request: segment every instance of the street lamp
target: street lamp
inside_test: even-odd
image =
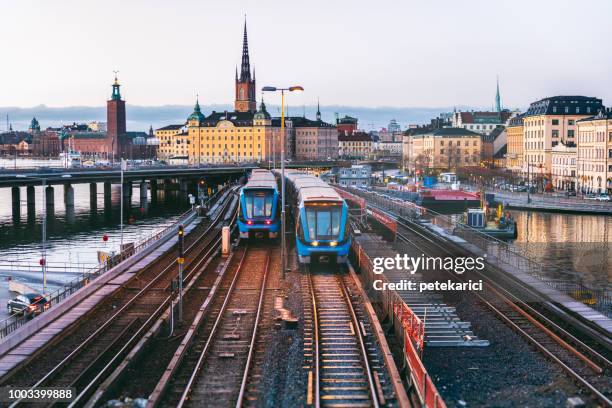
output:
[[[293,86],[286,88],[280,88],[269,86],[262,87],[262,92],[272,92],[281,91],[281,261],[282,275],[284,279],[286,268],[286,248],[285,235],[286,231],[285,208],[285,132],[284,134],[285,126],[284,106],[285,108],[284,93],[286,91],[292,92],[297,91],[304,91],[303,86]]]

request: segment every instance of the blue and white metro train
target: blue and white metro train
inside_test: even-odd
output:
[[[240,194],[240,205],[238,221],[239,234],[241,238],[257,238],[262,237],[277,238],[280,228],[279,194],[275,177],[269,170],[259,169],[254,169],[248,181],[242,188]]]
[[[285,174],[288,203],[291,207],[296,227],[296,248],[300,264],[309,264],[313,262],[335,262],[339,264],[346,262],[351,244],[349,232],[348,206],[335,190],[319,178],[308,173],[291,171]]]

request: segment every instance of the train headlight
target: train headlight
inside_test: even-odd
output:
[[[266,220],[265,223],[266,225],[270,225],[271,224],[271,220]]]
[[[253,223],[253,221],[252,220],[248,220],[247,223],[247,225],[252,225]]]
[[[337,246],[338,243],[336,241],[332,241],[331,243],[330,241],[330,246],[333,247]]]
[[[313,241],[311,244],[312,246],[317,247],[319,245],[318,241]]]

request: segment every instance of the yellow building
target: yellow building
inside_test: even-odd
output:
[[[429,133],[408,136],[404,138],[404,157],[407,162],[407,168],[413,171],[427,169],[450,170],[456,170],[457,168],[479,166],[482,154],[482,135],[463,128],[442,128]]]
[[[584,193],[607,193],[612,191],[612,112],[609,110],[605,111],[602,109],[598,115],[578,121],[577,166],[577,184],[578,190]]]
[[[523,165],[523,133],[524,129],[523,124],[523,119],[522,114],[510,120],[506,128],[507,132],[507,142],[506,167],[510,170],[520,172]]]
[[[570,145],[575,144],[577,130],[576,121],[593,115],[603,108],[601,99],[582,96],[554,96],[532,103],[524,116],[523,122],[524,126],[523,133],[523,160],[522,173],[527,174],[527,166],[531,166],[530,173],[537,177],[547,177],[551,174],[552,166],[552,148],[559,143]]]
[[[272,119],[266,110],[263,101],[259,112],[213,112],[206,118],[201,112],[199,104],[197,101],[194,110],[187,120],[189,147],[189,163],[224,163],[261,161],[270,158],[273,151],[280,152],[280,128],[272,125]]]
[[[155,131],[155,135],[159,142],[158,154],[158,158],[165,160],[178,157],[185,158],[188,156],[189,152],[188,148],[189,144],[188,134],[185,125],[181,124],[179,125],[170,125],[160,128]]]

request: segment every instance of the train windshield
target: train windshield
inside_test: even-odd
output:
[[[273,190],[269,189],[265,190],[245,190],[245,206],[247,218],[270,217],[272,216],[273,197]]]
[[[311,240],[337,240],[339,236],[342,205],[316,205],[306,206],[305,210],[306,214],[308,234]]]

